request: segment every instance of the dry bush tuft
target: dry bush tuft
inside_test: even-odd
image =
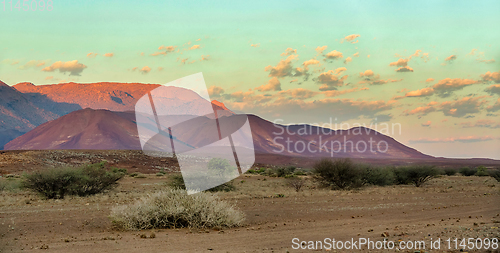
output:
[[[296,177],[295,178],[291,178],[287,179],[287,184],[291,187],[297,192],[299,192],[304,185],[306,181],[300,178]]]
[[[227,203],[220,200],[212,194],[206,193],[199,193],[192,195],[187,195],[186,190],[176,189],[167,189],[144,197],[133,205],[120,206],[113,209],[110,218],[115,227],[119,229],[130,230],[136,230],[160,228],[178,228],[182,227],[195,228],[214,228],[233,227],[240,226],[244,219],[244,214]]]

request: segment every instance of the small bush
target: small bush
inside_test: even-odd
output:
[[[368,167],[364,169],[363,174],[363,181],[367,184],[375,185],[380,186],[384,186],[393,185],[395,182],[395,178],[394,171],[390,168],[376,168]]]
[[[117,228],[127,230],[157,229],[168,228],[213,228],[236,227],[241,225],[244,220],[244,214],[227,203],[208,193],[199,193],[192,195],[187,195],[185,191],[178,189],[171,189],[158,192],[143,198],[131,206],[122,206],[113,208],[110,218],[113,224]]]
[[[272,169],[270,168],[266,168],[264,172],[260,173],[262,175],[272,177],[277,177],[277,176],[276,172]]]
[[[395,184],[402,185],[410,184],[411,182],[411,181],[408,175],[408,168],[406,167],[394,167],[393,170]]]
[[[495,170],[491,170],[487,173],[492,177],[495,178],[499,183],[500,181],[500,169],[493,169]]]
[[[235,188],[233,181],[230,181],[223,184],[217,186],[207,190],[210,192],[222,192],[220,191],[227,192],[234,191],[236,190],[236,186]]]
[[[25,175],[22,183],[23,187],[37,192],[49,199],[62,199],[66,195],[73,195],[84,196],[96,194],[113,188],[117,185],[117,181],[123,177],[123,173],[116,173],[105,171],[103,163],[96,164],[77,168],[59,168],[40,171]]]
[[[452,176],[456,174],[457,172],[457,170],[453,168],[445,168],[444,170],[444,174],[448,176]]]
[[[333,189],[349,189],[358,188],[363,185],[362,178],[362,171],[358,167],[354,165],[350,159],[338,159],[334,161],[328,159],[324,159],[317,163],[313,167],[316,175],[315,177],[318,182],[324,186],[329,187]]]
[[[261,168],[257,170],[256,171],[257,174],[261,174],[265,172],[266,170],[266,168]]]
[[[413,184],[417,187],[419,187],[426,182],[439,175],[439,170],[433,166],[423,165],[414,165],[416,166],[401,167],[394,169],[394,173],[397,184]]]
[[[171,181],[169,182],[169,186],[175,189],[181,189],[185,190],[186,189],[183,178],[181,174],[173,174],[175,175],[171,176]]]
[[[46,171],[41,171],[26,175],[22,185],[26,188],[30,189],[39,193],[48,199],[61,199],[72,190],[69,189],[75,186],[72,185],[78,180],[79,174],[76,169],[68,168],[57,168],[55,169],[50,169]]]
[[[162,168],[161,168],[157,174],[156,172],[156,176],[160,176],[158,177],[166,175],[167,173],[166,169]]]
[[[111,171],[114,173],[121,173],[125,175],[129,174],[128,173],[127,169],[123,168],[111,168]]]
[[[298,193],[305,184],[305,180],[304,180],[300,178],[294,177],[295,178],[290,178],[287,180],[287,184],[291,187]]]
[[[253,168],[255,169],[250,169],[245,173],[252,174],[260,174],[266,171],[266,169],[264,168]]]
[[[257,174],[257,173],[254,169],[250,169],[246,171],[246,174]]]
[[[483,166],[479,166],[476,170],[476,173],[473,175],[478,176],[489,176],[489,173],[487,172],[487,168]]]
[[[213,174],[221,177],[225,177],[234,173],[235,173],[236,169],[232,166],[231,165],[228,160],[220,158],[212,158],[208,163],[207,167],[209,171]]]
[[[278,168],[275,173],[276,173],[277,177],[286,177],[293,174],[296,169],[296,167],[294,166],[287,166],[289,167],[282,168]]]
[[[459,173],[464,176],[472,176],[476,174],[477,170],[478,169],[466,167],[464,167],[459,170]]]
[[[72,195],[84,196],[97,194],[102,192],[113,188],[117,185],[117,181],[124,177],[124,173],[117,173],[109,172],[104,169],[102,164],[97,165],[90,165],[81,169],[77,170],[77,179],[71,187],[69,193]]]
[[[307,175],[304,171],[300,170],[296,170],[293,174],[293,175],[298,176],[303,176]]]

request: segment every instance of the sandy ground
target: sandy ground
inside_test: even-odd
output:
[[[434,179],[420,188],[412,186],[368,187],[355,191],[334,191],[315,188],[309,180],[307,188],[297,193],[286,185],[284,179],[250,175],[245,175],[235,180],[236,192],[219,193],[220,198],[233,204],[247,215],[244,227],[220,230],[167,229],[144,231],[120,231],[114,230],[108,217],[113,206],[132,203],[143,195],[166,187],[167,176],[159,177],[149,174],[146,178],[123,178],[119,187],[107,193],[89,197],[70,197],[63,200],[44,200],[32,193],[21,191],[14,192],[6,191],[0,193],[0,252],[240,252],[308,252],[313,250],[293,249],[292,239],[297,238],[301,241],[323,241],[325,237],[340,240],[367,238],[373,241],[388,240],[397,242],[404,241],[422,240],[426,242],[426,252],[456,252],[460,250],[446,250],[444,241],[441,250],[429,250],[429,239],[500,238],[500,183],[489,177],[479,177],[445,176]],[[373,251],[365,248],[361,250],[332,250],[329,252]],[[381,250],[377,252],[394,252],[397,250]],[[404,252],[415,252],[415,250],[400,250]],[[284,193],[284,197],[277,196]]]

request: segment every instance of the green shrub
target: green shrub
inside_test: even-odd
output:
[[[245,172],[247,174],[257,174],[257,173],[254,169],[250,169]]]
[[[236,168],[232,167],[231,165],[227,159],[217,158],[212,158],[208,163],[207,167],[209,172],[215,175],[222,177],[226,177],[235,173],[236,173]]]
[[[294,166],[289,166],[287,167],[278,168],[275,173],[277,177],[286,177],[293,174],[296,169],[296,167]]]
[[[73,195],[84,196],[93,195],[113,188],[117,186],[117,181],[124,177],[124,173],[115,173],[106,171],[100,163],[99,165],[91,165],[77,170],[77,179],[74,183],[70,188],[70,194]]]
[[[363,181],[367,184],[381,186],[393,185],[395,182],[395,177],[393,169],[389,168],[377,168],[367,167],[363,169]]]
[[[464,167],[459,170],[459,173],[464,176],[472,176],[476,174],[477,170],[478,169],[466,167]]]
[[[274,170],[270,168],[266,168],[264,172],[260,173],[261,175],[273,177],[277,177],[277,175],[275,171],[276,170]]]
[[[349,189],[358,188],[363,185],[362,178],[362,172],[358,167],[354,165],[350,159],[338,159],[333,161],[329,159],[324,159],[318,162],[313,166],[316,180],[322,185],[334,189]]]
[[[25,180],[23,182],[23,186],[28,189],[30,189],[39,193],[49,199],[65,198],[63,197],[70,192],[73,185],[79,178],[79,174],[76,169],[68,168],[57,168],[44,171],[35,172],[25,176]]]
[[[495,178],[499,183],[500,181],[500,169],[492,169],[494,170],[490,170],[488,173],[491,177]]]
[[[397,184],[413,184],[417,187],[419,187],[426,182],[439,175],[439,170],[433,166],[425,165],[413,165],[415,166],[400,167],[393,170]]]
[[[113,208],[110,217],[113,224],[116,228],[127,230],[157,229],[168,228],[213,228],[236,227],[241,225],[244,220],[244,214],[227,203],[220,200],[212,194],[202,192],[197,194],[189,195],[184,191],[179,189],[169,189],[146,196],[132,205]]]
[[[133,172],[127,175],[131,176],[129,177],[138,178],[147,178],[147,176],[146,175],[139,172]],[[160,171],[159,173],[161,173]]]
[[[170,180],[169,186],[175,189],[186,190],[186,188],[184,180],[182,174],[176,174],[171,177],[171,182]],[[207,191],[212,192],[222,192],[220,191],[226,192],[233,191],[237,188],[234,185],[233,181],[230,181],[212,188],[207,190]]]
[[[255,169],[250,169],[245,173],[252,174],[260,174],[265,172],[267,170],[264,168],[253,168]]]
[[[123,173],[118,173],[108,172],[103,168],[105,164],[100,163],[77,168],[58,168],[35,172],[30,174],[26,174],[22,182],[22,186],[26,188],[37,192],[49,199],[62,199],[66,195],[73,195],[84,196],[96,194],[113,188],[117,185],[117,181],[123,177]]]
[[[207,191],[212,192],[228,192],[236,190],[236,187],[234,185],[233,180],[230,181],[212,188],[207,190]]]
[[[304,171],[300,170],[296,170],[293,174],[296,176],[303,176],[307,175]]]
[[[170,179],[171,179],[169,183],[167,184],[171,187],[175,189],[181,189],[186,190],[183,178],[181,174],[175,174],[173,175],[172,175]]]
[[[476,168],[476,173],[473,175],[478,176],[489,176],[489,173],[487,172],[487,168],[483,166],[480,166]]]
[[[127,169],[123,168],[113,168],[115,167],[111,168],[111,171],[114,173],[121,173],[125,175],[129,174],[128,173]]]
[[[456,174],[457,172],[457,170],[453,168],[445,168],[444,170],[444,174],[448,176],[452,176]]]
[[[393,167],[393,172],[394,176],[395,184],[402,185],[404,185],[412,183],[409,177],[408,176],[408,168],[406,167]]]

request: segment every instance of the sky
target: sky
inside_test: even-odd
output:
[[[448,157],[483,157],[500,159],[500,33],[498,29],[500,1],[323,1],[104,1],[53,1],[49,3],[52,10],[18,10],[16,3],[0,5],[0,80],[10,85],[22,82],[31,82],[37,85],[76,82],[84,83],[105,81],[155,83],[162,84],[202,71],[211,97],[225,103],[230,109],[258,115],[268,120],[286,124],[305,123],[332,126],[342,123],[344,128],[365,124],[373,128],[400,124],[402,131],[388,132],[393,138],[426,154]]]

